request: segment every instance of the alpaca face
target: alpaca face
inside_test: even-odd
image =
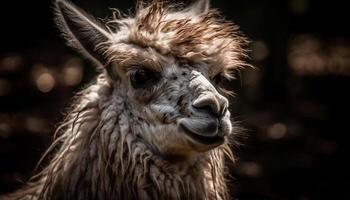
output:
[[[134,133],[146,141],[160,153],[182,155],[208,151],[224,143],[232,132],[232,126],[228,109],[228,100],[218,92],[221,77],[230,77],[229,71],[244,66],[240,58],[244,55],[241,46],[245,39],[238,34],[237,28],[233,23],[222,20],[215,11],[209,10],[209,4],[207,0],[199,0],[191,6],[180,11],[164,7],[162,1],[156,1],[144,8],[141,2],[134,18],[128,17],[115,17],[107,23],[106,28],[70,3],[62,0],[58,0],[56,4],[57,10],[57,22],[71,46],[77,49],[101,67],[109,77],[116,90],[125,91],[124,100],[131,118]]]
[[[162,61],[162,67],[157,70],[154,66],[136,65],[130,67],[124,72],[118,76],[123,77],[123,83],[127,88],[129,107],[134,109],[130,112],[137,118],[135,127],[139,128],[139,132],[147,141],[156,146],[161,153],[172,154],[188,154],[191,152],[202,152],[216,147],[224,143],[226,138],[232,131],[227,99],[217,91],[215,80],[221,74],[210,74],[205,65],[188,64],[170,57]]]

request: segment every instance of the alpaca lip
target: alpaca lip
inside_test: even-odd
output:
[[[217,146],[222,144],[223,142],[224,144],[224,137],[218,136],[219,135],[213,136],[206,136],[198,135],[198,134],[193,132],[186,127],[185,125],[181,124],[180,125],[180,129],[192,140],[199,143],[206,145],[217,145]]]

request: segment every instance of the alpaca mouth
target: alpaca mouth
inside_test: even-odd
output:
[[[206,145],[213,145],[218,146],[224,143],[224,137],[218,136],[219,135],[211,136],[206,136],[200,135],[192,131],[184,125],[182,124],[180,124],[180,128],[192,141]]]

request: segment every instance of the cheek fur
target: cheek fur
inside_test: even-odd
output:
[[[129,93],[129,97],[133,99],[139,104],[144,105],[149,103],[153,99],[154,94],[148,91],[136,90],[134,90]]]

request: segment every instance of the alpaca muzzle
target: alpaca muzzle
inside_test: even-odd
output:
[[[230,134],[231,130],[230,114],[228,110],[228,100],[223,96],[217,92],[215,88],[201,73],[196,71],[192,71],[192,77],[189,86],[192,90],[196,98],[192,102],[188,109],[191,111],[191,116],[183,118],[178,121],[178,128],[188,136],[190,140],[201,144],[215,146],[221,145],[225,140],[226,135]]]
[[[195,118],[184,118],[179,121],[178,126],[179,130],[182,132],[188,137],[190,141],[197,143],[203,144],[204,145],[217,146],[221,145],[224,141],[224,137],[223,137],[218,134],[219,130],[219,120],[213,118],[213,120],[203,120]]]

